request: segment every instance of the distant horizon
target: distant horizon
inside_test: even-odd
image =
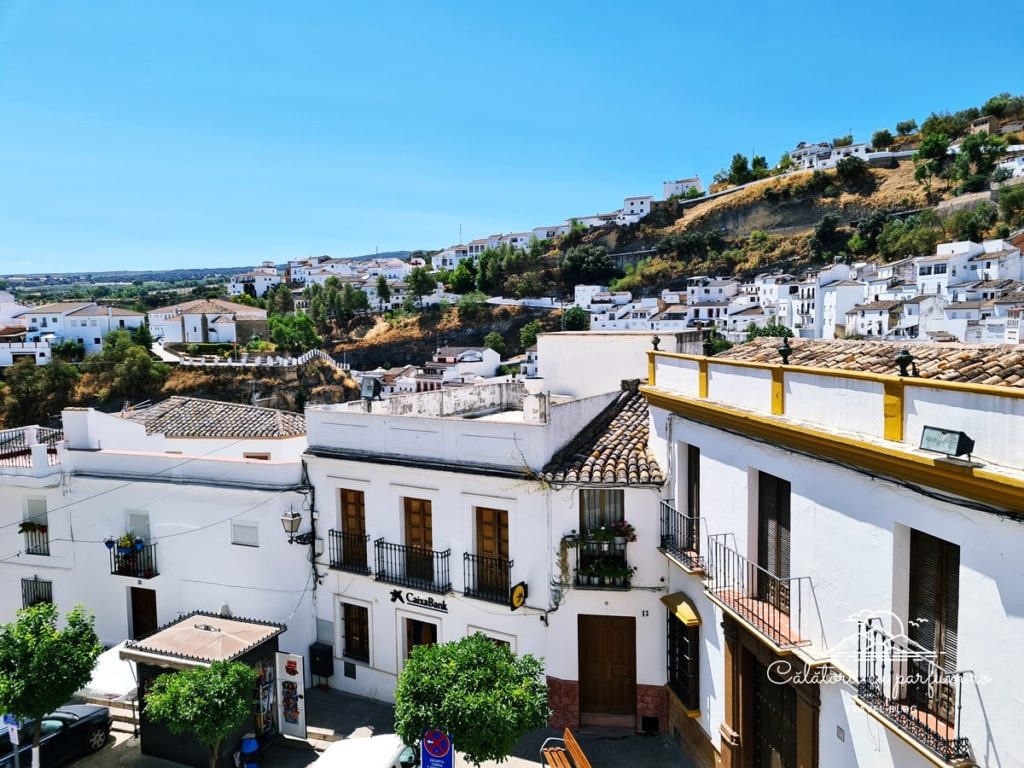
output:
[[[192,0],[164,6],[105,0],[83,7],[0,1],[0,274],[39,274],[157,269],[200,269],[180,264],[282,262],[315,253],[341,257],[399,250],[398,242],[430,251],[497,232],[523,231],[619,207],[627,195],[650,194],[660,199],[662,181],[699,175],[706,187],[734,153],[765,155],[770,165],[800,141],[828,140],[852,132],[859,142],[901,120],[974,106],[1021,84],[982,56],[935,57],[933,41],[944,37],[958,8],[950,2],[868,3],[857,15],[886,22],[826,30],[819,5],[791,1],[782,13],[763,13],[762,5],[686,7],[663,1],[636,13],[596,14],[584,3],[542,4],[531,0],[500,10],[462,1],[436,8],[402,0],[380,7],[344,7],[321,0],[307,0],[298,11],[227,0],[214,6]],[[981,1],[977,17],[998,20],[1008,15],[1000,3]],[[813,29],[802,30],[793,18],[815,19]]]

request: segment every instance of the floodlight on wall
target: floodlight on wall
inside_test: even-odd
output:
[[[380,379],[372,376],[366,376],[361,379],[361,384],[360,388],[361,394],[361,398],[366,401],[371,401],[374,399],[381,400],[382,385]]]
[[[958,457],[966,454],[969,460],[975,446],[975,441],[967,436],[964,432],[944,429],[930,426],[923,426],[920,448],[927,451],[945,454],[950,457]]]

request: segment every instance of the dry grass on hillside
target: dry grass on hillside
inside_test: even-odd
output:
[[[914,181],[914,169],[911,163],[905,162],[893,169],[871,169],[879,184],[875,191],[869,196],[856,195],[845,192],[833,200],[840,207],[851,205],[867,205],[879,208],[912,208],[927,205],[924,189]],[[664,233],[681,232],[699,225],[706,218],[718,212],[739,209],[755,204],[763,199],[769,190],[781,191],[803,184],[813,173],[808,171],[792,174],[788,176],[769,180],[743,189],[738,192],[708,201],[687,209],[685,216],[663,231]]]

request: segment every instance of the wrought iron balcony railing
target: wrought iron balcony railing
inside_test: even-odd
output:
[[[613,541],[582,539],[576,545],[576,567],[575,586],[579,588],[589,588],[593,589],[604,588],[628,589],[635,569],[628,565],[626,557],[626,544]]]
[[[444,595],[451,590],[450,571],[450,549],[441,551],[386,542],[382,537],[374,541],[376,560],[375,576],[378,580]]]
[[[959,735],[962,700],[962,680],[967,671],[948,671],[937,663],[936,655],[902,635],[894,636],[885,630],[879,617],[859,623],[857,696],[868,706],[947,762],[971,758],[970,740]]]
[[[370,574],[367,554],[367,544],[370,536],[366,534],[354,534],[336,530],[329,530],[329,568],[362,574]]]
[[[501,558],[482,556],[464,553],[464,563],[465,595],[471,597],[505,605],[509,603],[511,586],[511,569],[514,562]]]
[[[780,577],[751,561],[727,544],[727,535],[708,536],[708,568],[710,580],[705,589],[729,610],[752,626],[779,648],[788,648],[811,644],[803,625],[805,608],[810,609],[814,600],[809,577]]]
[[[116,548],[110,550],[111,574],[148,579],[158,575],[156,553],[156,543],[137,548],[133,548],[123,554]]]
[[[661,505],[661,549],[680,562],[690,571],[703,571],[706,567],[705,560],[701,553],[700,541],[701,521],[700,516],[692,517],[676,508],[672,500],[662,500]]]

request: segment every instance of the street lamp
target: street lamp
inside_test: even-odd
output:
[[[296,534],[302,522],[302,515],[291,509],[280,518],[284,531],[288,536],[289,544],[299,543],[297,544],[308,546],[312,544],[315,538],[315,531],[311,531],[303,534]]]

